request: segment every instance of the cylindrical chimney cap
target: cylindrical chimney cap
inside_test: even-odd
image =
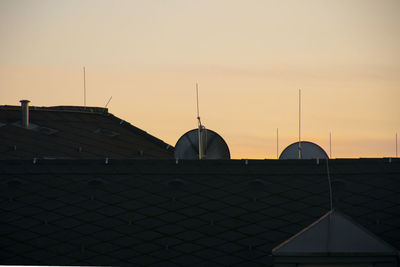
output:
[[[22,117],[21,124],[23,127],[28,129],[29,127],[29,100],[20,100],[21,104]]]

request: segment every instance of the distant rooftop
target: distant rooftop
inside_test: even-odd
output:
[[[29,128],[24,128],[21,122],[21,106],[0,105],[0,137],[2,141],[0,145],[0,159],[13,158],[30,158],[34,157],[43,158],[97,158],[101,157],[126,158],[173,158],[173,147],[155,137],[108,112],[107,108],[98,107],[66,106],[41,107],[33,106],[29,107]]]
[[[103,113],[108,113],[108,109],[107,108],[99,107],[94,107],[74,106],[52,106],[48,107],[42,106],[41,107],[37,106],[30,106],[30,111],[33,110],[57,111],[69,112],[90,113],[100,113],[105,114]],[[6,105],[2,105],[1,107],[0,105],[0,110],[16,110],[20,111],[21,107],[20,106]]]

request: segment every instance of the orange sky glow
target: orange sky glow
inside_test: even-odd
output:
[[[318,143],[329,155],[329,133],[332,132],[332,154],[333,158],[352,157],[395,157],[395,134],[400,132],[400,0],[286,0],[280,1],[258,0],[239,1],[233,0],[204,0],[200,1],[156,0],[137,1],[131,0],[17,0],[0,0],[0,105],[19,105],[19,99],[29,99],[34,106],[83,105],[83,66],[86,66],[87,106],[104,106],[111,97],[108,111],[174,146],[182,134],[197,126],[195,84],[199,83],[201,119],[206,127],[219,133],[229,145],[232,158],[276,158],[276,129],[279,128],[279,152],[298,138],[298,90],[302,89],[302,139]]]

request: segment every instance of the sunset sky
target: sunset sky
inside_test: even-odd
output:
[[[298,139],[298,90],[302,89],[302,139],[316,142],[329,153],[329,132],[332,132],[332,157],[395,157],[395,134],[400,132],[400,0],[241,0],[200,0],[196,1],[150,0],[38,0],[34,1],[0,0],[0,105],[19,105],[19,99],[29,99],[34,106],[83,105],[83,65],[86,69],[87,106],[103,106],[112,97],[108,111],[172,145],[187,131],[197,127],[195,83],[199,84],[201,118],[206,127],[219,133],[229,145],[232,158],[276,158],[276,129],[279,128],[279,151]]]

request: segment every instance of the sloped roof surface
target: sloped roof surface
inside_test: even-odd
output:
[[[372,255],[389,255],[398,256],[398,250],[383,241],[350,218],[338,211],[330,211],[315,222],[272,250],[274,255],[305,256],[328,255]]]
[[[29,112],[31,129],[26,129],[19,127],[21,119],[21,107],[13,106],[0,106],[0,159],[44,157],[51,158],[86,158],[113,157],[136,158],[140,157],[155,158],[173,158],[173,147],[109,113],[106,108],[69,106],[47,107],[31,107]]]
[[[329,210],[329,194],[325,160],[291,160],[281,161],[273,160],[247,161],[179,161],[177,165],[175,160],[110,160],[107,165],[104,160],[26,160],[0,160],[0,264],[15,264],[161,266],[197,265],[218,266],[222,265],[253,266],[270,265],[272,249],[318,219]],[[329,160],[333,189],[334,207],[342,212],[395,248],[400,249],[400,160],[376,159]]]

